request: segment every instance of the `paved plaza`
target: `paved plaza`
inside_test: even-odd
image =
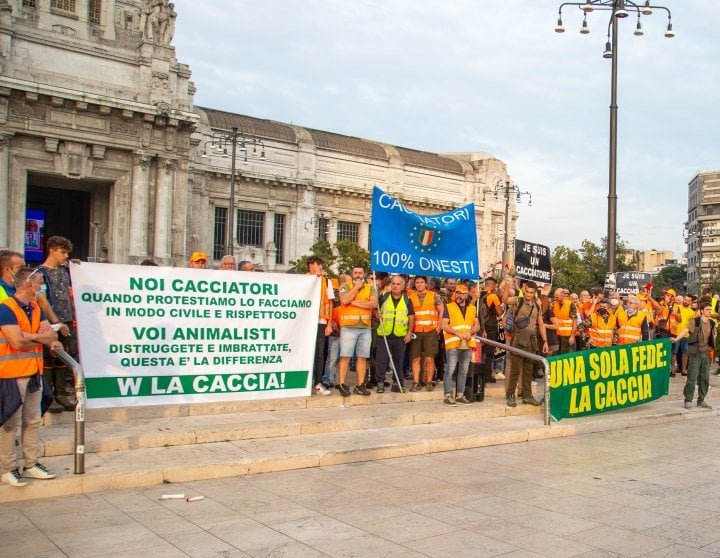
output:
[[[347,557],[501,557],[505,558],[564,557],[603,558],[626,556],[703,558],[720,555],[720,417],[710,415],[706,418],[562,438],[352,464],[81,495],[0,505],[0,538],[4,556],[16,558],[33,557],[214,557],[218,558],[342,556]],[[205,497],[201,501],[161,500],[163,493]]]

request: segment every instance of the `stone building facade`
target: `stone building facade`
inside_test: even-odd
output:
[[[0,216],[0,245],[25,251],[32,261],[32,245],[42,235],[60,234],[74,240],[77,256],[105,258],[118,263],[137,263],[148,256],[161,263],[183,265],[192,251],[203,250],[216,261],[225,253],[228,230],[231,164],[229,145],[216,141],[236,127],[245,143],[236,142],[233,253],[267,271],[284,271],[318,239],[348,239],[368,247],[372,186],[378,185],[420,213],[438,213],[474,201],[482,270],[501,259],[504,238],[505,200],[491,192],[509,179],[505,164],[485,153],[437,154],[195,106],[189,67],[177,61],[172,41],[176,13],[167,0],[0,0],[0,198],[7,200]],[[517,213],[510,199],[510,233],[513,237]]]
[[[715,281],[720,270],[720,171],[714,171],[697,173],[690,181],[688,185],[688,219],[685,227],[687,254],[687,288],[690,293],[698,293]]]

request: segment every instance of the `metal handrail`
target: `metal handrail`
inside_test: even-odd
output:
[[[81,365],[71,356],[65,351],[61,349],[54,349],[53,353],[59,358],[72,370],[74,378],[74,388],[76,397],[74,439],[75,443],[74,460],[74,474],[85,474],[85,411],[86,389],[84,372]]]
[[[495,341],[477,336],[476,339],[482,343],[517,354],[522,357],[541,362],[544,368],[545,377],[544,400],[544,422],[545,426],[550,426],[550,368],[548,360],[542,356],[532,353]]]

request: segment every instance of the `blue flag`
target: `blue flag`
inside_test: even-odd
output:
[[[373,202],[371,218],[371,266],[374,270],[413,275],[426,275],[436,277],[475,278],[479,276],[478,255],[474,204],[470,204],[442,214],[424,215],[409,210],[396,199],[375,186],[373,192]]]

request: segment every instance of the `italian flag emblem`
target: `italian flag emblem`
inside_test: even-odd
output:
[[[418,240],[420,245],[425,246],[429,246],[432,242],[434,238],[435,232],[429,229],[421,229]]]

